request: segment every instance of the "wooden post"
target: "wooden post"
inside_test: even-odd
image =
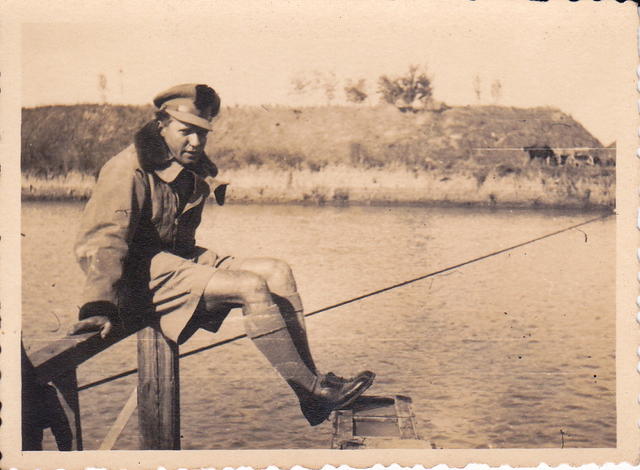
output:
[[[58,449],[62,451],[82,450],[82,435],[76,373],[75,367],[66,370],[51,379],[52,384],[40,383],[37,379],[36,371],[21,344],[22,368],[22,450],[42,450],[43,429],[50,428],[56,441]]]
[[[36,377],[35,370],[25,351],[24,347],[21,342],[21,366],[22,384],[21,388],[22,408],[22,451],[42,450],[43,430],[47,425],[43,417],[43,412],[42,407],[44,391],[43,385],[37,382]]]
[[[76,368],[69,370],[53,379],[52,383],[56,390],[58,396],[58,400],[64,413],[65,420],[54,420],[51,424],[51,428],[56,440],[59,450],[83,450],[80,414]],[[70,443],[66,434],[70,431]]]
[[[145,450],[180,450],[180,445],[179,369],[178,362],[178,348],[177,344],[166,339],[160,331],[158,323],[139,331],[138,336],[138,410],[141,448]]]

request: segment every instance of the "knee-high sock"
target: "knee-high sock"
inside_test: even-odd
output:
[[[301,357],[309,369],[317,375],[318,371],[311,353],[308,340],[302,301],[298,293],[288,294],[283,296],[272,294],[274,301],[278,306],[285,321],[294,343]]]
[[[248,303],[243,306],[243,319],[246,332],[256,346],[269,361],[283,378],[288,382],[297,393],[301,389],[309,392],[313,391],[316,381],[316,375],[305,363],[299,353],[288,330],[287,325],[282,316],[279,308],[276,304],[258,303]]]

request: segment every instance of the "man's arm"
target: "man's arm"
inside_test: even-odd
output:
[[[119,323],[117,283],[121,280],[123,273],[123,264],[128,254],[129,246],[137,226],[145,195],[145,174],[134,167],[125,159],[118,156],[107,163],[101,171],[91,197],[84,210],[82,222],[75,246],[76,257],[86,276],[79,318],[81,322],[75,325],[72,334],[90,330],[101,329],[105,337],[113,323]]]

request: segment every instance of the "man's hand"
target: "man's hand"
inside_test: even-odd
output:
[[[101,337],[104,339],[111,333],[115,326],[119,325],[118,318],[118,309],[116,305],[108,301],[94,301],[86,303],[80,308],[79,315],[80,321],[73,325],[68,334],[71,335],[88,332],[96,331],[100,331]]]
[[[113,328],[112,324],[107,316],[100,315],[98,316],[93,316],[80,321],[74,324],[69,331],[67,335],[75,335],[77,334],[95,331],[100,331],[100,336],[104,339],[110,334]]]

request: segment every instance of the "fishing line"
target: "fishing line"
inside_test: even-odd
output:
[[[411,284],[415,282],[419,281],[480,261],[536,242],[594,222],[608,217],[613,214],[605,214],[605,215],[597,217],[575,225],[520,243],[467,261],[436,271],[405,281],[343,301],[306,314],[306,317],[314,315],[370,297],[384,292]]]
[[[508,247],[435,271],[395,284],[354,297],[322,308],[305,314],[305,318],[374,296],[395,289],[457,269],[516,249],[563,233],[609,217],[614,213],[609,213],[588,220]],[[179,358],[183,358],[225,345],[247,337],[245,333],[236,336],[188,351],[179,355]],[[83,385],[78,387],[78,392],[87,389],[137,373],[137,369],[131,369],[103,379]]]

